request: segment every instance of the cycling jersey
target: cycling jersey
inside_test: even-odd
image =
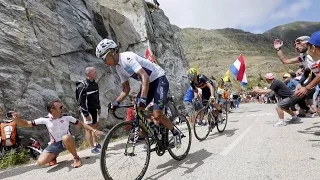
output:
[[[137,80],[141,81],[141,79],[136,73],[142,68],[144,69],[147,74],[148,74],[150,79],[150,83],[159,78],[160,77],[165,75],[165,71],[159,66],[158,65],[153,63],[146,59],[141,57],[138,55],[132,52],[124,52],[119,54],[119,61],[116,67],[117,74],[119,75],[121,82],[122,83],[126,82],[131,77]]]
[[[207,85],[207,83],[210,83],[215,89],[215,87],[212,81],[205,76],[205,75],[200,74],[198,75],[197,76],[197,85],[194,81],[190,82],[191,87],[195,90],[197,88],[203,89],[208,88]]]
[[[197,83],[193,82],[195,81],[190,82],[190,84],[193,90],[197,89],[195,88],[200,88],[202,91],[202,99],[206,100],[210,100],[209,99],[211,95],[210,89],[207,85],[207,83],[209,83],[214,87],[215,92],[216,88],[212,81],[205,76],[205,75],[200,74],[196,77],[197,79]],[[216,91],[215,94],[216,98],[217,96]]]
[[[46,125],[47,128],[50,136],[50,141],[48,144],[56,143],[57,142],[61,141],[63,136],[69,134],[70,134],[69,127],[69,123],[77,124],[78,122],[78,120],[71,116],[64,116],[60,118],[56,119],[52,119],[52,115],[50,114],[48,114],[48,116],[40,118],[37,119],[32,121],[32,125],[34,126],[41,125],[41,124]]]

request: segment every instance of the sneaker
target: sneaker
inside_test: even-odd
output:
[[[294,123],[302,121],[301,120],[297,115],[296,117],[288,118],[287,117],[288,123]]]
[[[278,122],[272,126],[276,127],[285,126],[287,125],[284,121],[280,121]]]
[[[101,145],[99,143],[95,145],[96,148],[101,149]]]
[[[91,153],[96,154],[100,153],[100,150],[95,147],[91,149]]]
[[[301,114],[298,114],[297,117],[306,117],[305,113],[304,115],[302,114]]]

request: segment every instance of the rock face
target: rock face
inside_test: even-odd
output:
[[[110,117],[108,119],[107,104],[116,98],[121,89],[120,81],[113,68],[105,67],[101,61],[95,57],[95,46],[104,38],[110,38],[117,42],[121,51],[132,51],[144,57],[145,50],[149,47],[157,58],[158,63],[166,70],[170,83],[170,92],[177,100],[181,100],[187,85],[184,78],[188,65],[179,42],[173,31],[169,21],[162,10],[150,13],[144,1],[104,0],[100,2],[91,0],[48,0],[44,1],[32,0],[0,0],[0,93],[0,117],[7,110],[18,110],[24,119],[31,120],[47,114],[45,106],[47,101],[58,98],[63,101],[67,112],[77,116],[77,107],[75,99],[75,82],[84,78],[84,68],[91,65],[98,70],[98,78],[102,76],[99,82],[101,104],[102,102],[102,127],[109,128],[117,122]],[[33,137],[38,138],[42,143],[48,140],[45,129],[40,127],[36,129],[21,129],[22,134],[27,135],[32,133]],[[137,90],[139,83],[132,81],[133,89]],[[79,130],[73,130],[74,134],[81,138]]]

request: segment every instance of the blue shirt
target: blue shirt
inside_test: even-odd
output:
[[[188,102],[192,102],[192,101],[194,97],[194,93],[192,87],[190,86],[187,90],[187,91],[184,97],[184,101]]]
[[[291,90],[295,90],[296,87],[298,83],[298,81],[293,79],[290,79],[286,84],[287,87]]]

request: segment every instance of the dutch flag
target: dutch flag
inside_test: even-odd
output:
[[[237,79],[239,81],[240,81],[242,86],[245,86],[247,83],[247,79],[245,71],[246,71],[246,67],[244,59],[241,53],[240,55],[234,63],[230,66],[230,70],[234,75]]]

